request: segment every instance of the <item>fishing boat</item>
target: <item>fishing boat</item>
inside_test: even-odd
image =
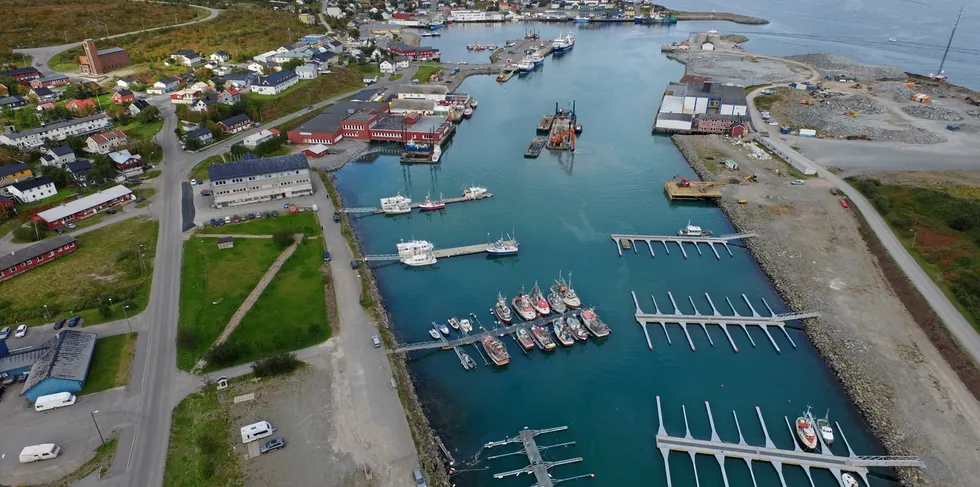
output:
[[[465,119],[469,119],[472,117],[473,113],[473,109],[468,107],[466,108],[465,108],[463,112],[463,116]]]
[[[590,22],[588,17],[577,16],[572,19],[574,24],[575,23],[586,23]]]
[[[427,152],[431,151],[431,144],[416,141],[412,140],[413,141],[409,141],[405,144],[405,148],[407,152]]]
[[[478,106],[478,102],[476,99],[472,99],[469,103],[469,107],[473,109],[476,109]]]
[[[573,314],[566,317],[566,324],[573,335],[577,339],[581,341],[586,341],[588,338],[588,333],[580,321]]]
[[[429,252],[417,254],[401,259],[401,263],[414,267],[421,267],[435,264],[437,260],[431,251]]]
[[[585,326],[592,334],[598,338],[609,336],[610,331],[609,327],[599,318],[592,308],[587,308],[581,311],[580,316]]]
[[[469,355],[465,353],[461,353],[462,362],[463,362],[464,369],[469,370],[476,368],[476,363]]]
[[[397,244],[396,245],[397,252],[400,257],[406,257],[417,254],[429,252],[434,248],[431,242],[423,240],[414,240],[414,239],[407,242],[403,241]]]
[[[807,411],[801,416],[796,419],[795,425],[798,438],[805,448],[812,450],[817,448],[817,440],[816,433],[809,418],[810,414],[810,408],[808,407]]]
[[[530,56],[525,56],[521,61],[516,64],[516,69],[517,67],[519,73],[524,74],[529,73],[534,70],[535,66]]]
[[[897,38],[893,37],[891,37],[887,39],[889,40],[887,41],[892,42],[897,42]]]
[[[533,307],[538,314],[542,316],[546,316],[550,314],[551,310],[547,300],[546,300],[536,281],[529,294],[530,299]]]
[[[844,487],[860,487],[860,485],[854,476],[849,473],[843,473],[841,476],[842,482]]]
[[[472,198],[470,199],[481,197],[487,193],[487,188],[474,186],[472,186],[464,190],[463,195],[464,198]]]
[[[434,31],[440,29],[444,27],[444,22],[441,20],[436,20],[429,23],[428,27],[430,31]]]
[[[713,233],[711,231],[703,229],[699,226],[691,225],[690,220],[685,228],[677,231],[677,235],[683,237],[706,237],[711,235]]]
[[[380,199],[381,208],[383,213],[390,215],[410,213],[412,200],[409,198],[401,196],[400,193],[396,193],[396,196]]]
[[[531,320],[538,317],[530,299],[523,293],[523,288],[519,295],[512,300],[512,306],[523,319],[527,320]]]
[[[554,40],[552,44],[552,49],[555,54],[560,54],[566,52],[570,50],[574,47],[575,41],[575,36],[570,32],[560,36]]]
[[[433,322],[432,325],[436,328],[444,335],[448,335],[450,330],[446,323],[438,323]]]
[[[531,61],[535,67],[542,65],[544,61],[544,57],[540,54],[536,52],[532,54],[531,55]]]
[[[834,431],[829,422],[829,409],[824,417],[816,420],[816,422],[822,438],[823,442],[828,446],[832,444],[834,440]]]
[[[459,324],[461,331],[468,334],[468,333],[472,332],[472,326],[470,321],[469,320],[464,318],[464,319],[459,320]]]
[[[489,243],[487,247],[487,252],[492,255],[510,255],[517,254],[519,250],[519,244],[514,238],[509,238],[505,240],[502,237],[495,242]]]
[[[433,201],[430,199],[430,195],[427,194],[424,202],[419,205],[419,210],[422,212],[435,211],[445,209],[446,205],[441,196],[438,201]]]
[[[562,317],[558,317],[553,322],[553,331],[559,342],[564,346],[568,347],[574,345],[575,341],[575,337],[571,333]]]
[[[451,317],[448,321],[449,326],[456,330],[459,330],[459,323],[456,317]]]
[[[519,328],[516,333],[518,342],[524,349],[529,350],[535,348],[535,343],[529,331],[524,328]]]
[[[557,313],[562,314],[567,310],[566,304],[562,301],[561,297],[557,291],[555,286],[552,286],[549,294],[547,298],[548,303],[553,311]]]
[[[481,339],[481,343],[484,349],[496,366],[503,366],[509,363],[510,357],[503,342],[493,335],[488,334]]]
[[[506,324],[510,324],[512,320],[512,314],[510,309],[507,305],[505,298],[498,291],[498,296],[497,301],[494,307],[494,312],[498,319],[502,322]]]
[[[430,335],[433,339],[439,340],[441,339],[441,335],[438,330],[435,329],[435,328],[431,328],[428,330]]]
[[[569,280],[566,284],[560,273],[559,280],[555,281],[559,295],[564,303],[570,308],[577,309],[581,304],[580,300],[571,285],[571,272],[570,274]]]
[[[536,324],[531,326],[531,334],[534,340],[541,349],[545,351],[550,351],[555,349],[556,345],[547,329],[539,325]]]

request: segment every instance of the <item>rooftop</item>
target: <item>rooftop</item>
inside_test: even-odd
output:
[[[260,78],[256,83],[258,86],[275,86],[285,82],[292,78],[296,77],[296,75],[292,70],[286,69],[282,70]]]
[[[431,112],[435,110],[436,101],[429,99],[395,99],[391,101],[391,111],[408,111]]]
[[[300,153],[281,156],[254,159],[218,164],[211,164],[208,169],[210,182],[216,181],[289,171],[309,169],[309,164],[305,156]]]
[[[368,101],[372,100],[376,98],[381,91],[377,89],[365,89],[356,93],[351,99],[351,101],[362,102]]]
[[[74,242],[75,238],[70,235],[61,234],[12,253],[0,256],[0,268],[10,268],[20,263],[51,251],[67,244]]]
[[[319,133],[339,131],[341,121],[352,115],[351,111],[356,112],[366,110],[376,110],[384,106],[384,104],[371,102],[365,103],[360,103],[349,101],[343,101],[335,104],[329,107],[312,119],[292,131],[296,132]]]
[[[65,164],[70,172],[77,175],[88,171],[92,169],[92,164],[90,160],[86,159],[77,159],[76,161]]]
[[[219,123],[227,127],[230,127],[243,122],[250,120],[247,114],[239,114],[220,121]]]
[[[88,117],[78,118],[67,121],[48,125],[44,127],[36,128],[14,133],[7,134],[7,137],[13,139],[24,137],[36,134],[43,133],[60,128],[86,123],[95,120],[109,118],[105,113],[101,113]]]
[[[87,375],[89,365],[91,361],[97,337],[95,333],[72,330],[62,330],[44,344],[45,352],[32,367],[28,379],[24,385],[23,391],[26,392],[47,378],[53,378],[78,381],[84,381]]]
[[[119,52],[127,52],[123,49],[118,47],[111,47],[113,48],[108,48],[96,51],[99,56],[111,54]]]
[[[107,189],[38,213],[38,217],[48,222],[53,222],[123,196],[133,192],[121,184]]]
[[[735,85],[709,82],[695,82],[686,84],[686,96],[705,96],[718,97],[722,99],[723,103],[741,105],[746,105],[746,97],[744,87]]]
[[[49,150],[55,155],[60,156],[67,155],[73,152],[70,146],[59,146]]]
[[[51,184],[52,185],[54,184],[54,180],[47,176],[42,176],[18,182],[11,185],[11,186],[19,191],[24,192],[37,188]]]
[[[448,94],[448,89],[446,86],[438,85],[400,85],[396,91],[400,94],[414,94],[437,95],[443,95]]]
[[[24,163],[13,163],[15,164],[0,165],[0,178],[4,178],[26,170],[30,170],[31,169],[29,165]]]
[[[403,129],[407,132],[416,133],[427,133],[434,132],[448,120],[445,116],[426,116],[420,117],[414,124],[405,124],[403,115],[391,114],[378,121],[372,128],[372,130],[393,130],[397,131]]]

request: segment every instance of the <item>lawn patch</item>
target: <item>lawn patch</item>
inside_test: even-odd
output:
[[[203,391],[189,395],[174,408],[163,483],[164,487],[223,487],[243,484],[243,477],[237,456],[230,446],[240,444],[240,440],[228,433],[232,428],[229,407],[221,402],[215,387],[206,387]]]
[[[129,377],[130,368],[135,349],[137,333],[123,334],[99,338],[96,342],[92,360],[84,387],[79,395],[94,393],[125,385]]]
[[[422,83],[427,82],[431,79],[432,75],[437,73],[444,69],[442,66],[436,65],[422,65],[418,67],[418,71],[412,79],[418,81]]]
[[[401,73],[394,73],[396,74],[392,74],[389,79],[391,81],[395,81],[401,78],[404,75]]]
[[[262,121],[273,119],[302,110],[311,105],[343,93],[354,91],[364,87],[363,75],[355,70],[338,67],[333,67],[331,73],[320,76],[313,80],[301,82],[279,94],[271,96],[252,93],[243,94],[242,101],[249,105],[249,114],[253,120]]]
[[[290,215],[286,210],[280,210],[280,216],[255,220],[250,220],[237,224],[226,225],[218,227],[208,227],[197,232],[202,234],[274,235],[277,231],[285,229],[295,234],[300,233],[309,236],[319,235],[320,231],[319,223],[314,213],[310,212],[303,212]]]

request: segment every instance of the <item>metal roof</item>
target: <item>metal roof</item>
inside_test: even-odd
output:
[[[90,160],[86,159],[77,159],[76,161],[65,164],[70,172],[77,175],[88,171],[92,169],[92,164]]]
[[[0,356],[0,372],[5,372],[28,367],[35,363],[38,359],[42,357],[46,349],[42,348],[36,348],[21,352],[15,352],[8,355]]]
[[[48,222],[53,222],[123,196],[133,192],[121,184],[99,192],[47,210],[39,213],[37,216]]]
[[[0,165],[0,178],[5,178],[11,175],[31,169],[29,165],[24,163],[14,163],[16,164]]]
[[[54,154],[60,156],[66,155],[71,153],[74,151],[68,146],[59,146],[49,150]]]
[[[45,379],[52,378],[80,381],[85,380],[92,357],[97,337],[95,333],[72,330],[62,330],[42,345],[47,348],[42,356],[31,368],[30,374],[21,394],[25,393]]]
[[[45,185],[54,184],[54,180],[47,176],[41,176],[35,178],[14,183],[11,186],[22,192],[28,191]]]
[[[309,164],[305,156],[300,153],[281,156],[254,159],[218,164],[211,164],[208,169],[209,181],[215,181],[289,171],[309,169]]]
[[[12,267],[25,261],[54,250],[60,247],[74,242],[75,238],[70,235],[61,234],[12,253],[0,256],[0,268],[6,269]]]
[[[229,127],[236,125],[236,124],[250,120],[247,114],[239,114],[220,121],[219,124]]]
[[[96,51],[99,56],[120,52],[127,52],[123,49],[119,47],[111,47],[113,48],[108,48]]]
[[[446,86],[438,85],[402,85],[397,89],[397,93],[402,94],[420,94],[443,95],[448,94],[448,89]]]
[[[89,117],[79,118],[75,118],[68,121],[48,125],[43,127],[7,134],[7,138],[15,139],[38,133],[42,133],[54,130],[60,128],[83,124],[94,120],[108,118],[108,116],[104,113],[100,113]]]
[[[296,77],[296,75],[292,70],[284,69],[283,70],[276,72],[264,77],[262,77],[254,84],[261,86],[276,86]]]
[[[351,101],[360,102],[364,102],[373,100],[377,97],[381,90],[375,89],[363,89],[355,94],[351,99]]]

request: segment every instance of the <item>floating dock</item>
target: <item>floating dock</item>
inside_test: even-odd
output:
[[[444,249],[436,249],[432,250],[432,255],[437,259],[468,255],[487,253],[488,243],[479,244],[455,247]],[[368,262],[375,261],[399,261],[405,257],[398,254],[377,254],[373,255],[366,255],[359,260]]]
[[[553,313],[548,316],[538,318],[534,320],[509,325],[504,327],[500,327],[478,333],[472,333],[457,339],[445,341],[442,340],[438,341],[434,340],[404,345],[388,352],[389,354],[394,353],[403,353],[412,351],[438,349],[448,350],[454,347],[479,342],[484,337],[488,335],[492,335],[499,338],[518,331],[520,329],[527,329],[534,325],[543,325],[550,322],[555,319],[572,315],[576,311],[567,311],[566,313],[560,314]]]
[[[753,316],[742,316],[737,313],[730,299],[724,298],[734,314],[725,316],[719,313],[708,293],[704,294],[711,309],[711,314],[703,314],[699,312],[692,297],[687,298],[694,310],[694,314],[681,314],[671,292],[666,292],[674,311],[670,313],[662,313],[655,298],[651,296],[656,312],[651,314],[645,313],[640,308],[635,292],[631,291],[635,307],[634,317],[642,328],[649,350],[653,350],[653,345],[647,328],[648,324],[656,323],[661,325],[669,345],[671,340],[666,328],[666,323],[675,323],[681,326],[692,352],[696,350],[687,325],[699,324],[713,347],[713,341],[705,326],[711,324],[720,325],[734,351],[739,352],[738,348],[728,329],[728,325],[740,326],[754,348],[756,344],[746,328],[748,326],[760,326],[777,352],[782,352],[769,331],[770,326],[779,328],[795,349],[795,343],[786,331],[786,322],[796,320],[819,317],[819,312],[803,312],[775,314],[764,298],[762,301],[771,315],[767,317],[760,315],[751,304],[745,294],[741,295]]]
[[[435,156],[435,152],[422,152],[406,151],[401,153],[400,158],[400,162],[403,164],[437,164],[439,159]]]
[[[544,115],[539,122],[537,126],[537,133],[542,134],[548,134],[550,133],[555,119],[555,115]]]
[[[524,156],[526,158],[537,158],[540,154],[544,147],[546,143],[546,139],[543,137],[535,137],[531,142],[527,150],[525,151]]]
[[[487,192],[479,195],[470,197],[464,196],[459,197],[442,199],[441,201],[446,204],[451,204],[464,202],[481,200],[493,197],[493,193]],[[380,214],[384,214],[382,209],[375,207],[358,207],[356,208],[341,208],[337,210],[340,213],[357,213]],[[412,209],[418,209],[421,203],[413,203],[411,206]]]
[[[521,443],[523,448],[516,452],[486,457],[490,460],[524,453],[528,459],[529,465],[523,468],[494,474],[493,478],[497,479],[524,474],[533,474],[537,482],[534,487],[551,487],[555,484],[566,481],[582,478],[594,478],[594,474],[588,474],[562,479],[554,479],[548,470],[558,466],[581,462],[584,458],[580,457],[554,461],[548,461],[543,458],[542,451],[552,448],[570,446],[576,442],[569,442],[546,446],[538,446],[535,440],[535,436],[543,434],[567,430],[567,425],[543,430],[531,430],[526,428],[516,437],[494,442],[490,442],[484,445],[484,449],[489,449],[514,443]]]
[[[655,441],[664,461],[667,487],[672,487],[669,458],[669,451],[687,452],[690,456],[693,466],[696,484],[700,485],[695,457],[698,453],[715,457],[719,465],[725,486],[729,486],[725,458],[741,459],[747,463],[754,487],[758,485],[754,476],[753,461],[769,463],[775,468],[782,486],[787,487],[782,467],[787,464],[801,466],[809,479],[810,487],[814,486],[811,469],[816,468],[829,470],[840,486],[844,487],[841,472],[853,472],[861,477],[865,485],[869,485],[868,467],[903,467],[924,468],[924,464],[917,456],[858,456],[854,454],[839,424],[835,422],[836,430],[847,448],[848,456],[837,456],[832,453],[819,434],[821,448],[818,453],[801,450],[789,418],[783,417],[789,433],[793,438],[794,450],[776,448],[768,433],[767,427],[759,407],[755,408],[765,439],[765,446],[752,446],[745,441],[736,413],[732,412],[739,438],[737,443],[723,442],[717,433],[709,403],[705,400],[705,406],[711,430],[711,440],[697,440],[691,435],[685,409],[682,405],[685,427],[684,437],[670,436],[664,426],[660,396],[656,396],[659,426]]]
[[[724,195],[716,188],[724,184],[710,182],[705,182],[691,181],[685,186],[676,181],[671,180],[664,183],[664,189],[670,200],[690,201],[695,200],[710,200],[719,199]]]
[[[648,245],[651,257],[655,257],[653,242],[658,242],[662,244],[667,255],[671,255],[667,242],[677,243],[685,260],[688,256],[683,244],[688,243],[693,244],[699,255],[703,255],[698,244],[707,244],[719,261],[721,256],[715,245],[723,246],[729,255],[734,257],[729,245],[733,240],[740,240],[758,236],[754,233],[726,235],[717,237],[697,237],[663,236],[628,234],[611,234],[612,240],[618,243],[617,249],[621,258],[623,254],[623,249],[637,251],[636,241],[642,241]]]

